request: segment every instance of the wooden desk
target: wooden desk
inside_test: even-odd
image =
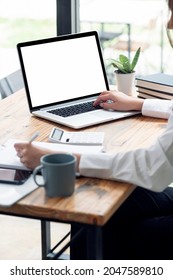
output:
[[[43,249],[41,258],[46,259],[50,249],[49,239],[50,225],[50,221],[62,222],[71,224],[76,222],[90,231],[88,242],[88,257],[91,259],[102,259],[102,254],[101,247],[102,241],[101,237],[102,227],[136,187],[130,184],[90,178],[81,178],[76,180],[76,185],[74,194],[70,197],[66,198],[47,198],[43,188],[39,188],[29,195],[10,207],[0,207],[0,214],[5,214],[37,219],[41,220],[42,226],[42,243]],[[147,117],[137,116],[125,119],[91,127],[83,130],[88,131],[105,131],[105,149],[111,153],[119,151],[125,151],[145,146],[149,146],[164,129],[166,121]],[[40,135],[37,141],[46,141],[51,130],[55,123],[54,123],[31,116],[29,112],[24,90],[22,90],[0,101],[1,112],[0,115],[0,145],[10,138],[15,138],[23,140],[29,139],[34,132],[40,130]],[[60,125],[64,129],[68,129]]]

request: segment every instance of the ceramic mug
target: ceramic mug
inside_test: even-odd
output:
[[[50,154],[42,156],[40,160],[41,165],[37,166],[34,170],[33,172],[33,176],[35,183],[39,186],[44,186],[45,188],[46,193],[48,197],[63,197],[72,195],[74,191],[75,183],[76,157],[70,154],[64,154],[58,153],[60,154]],[[40,177],[38,181],[38,175],[41,173],[43,181],[41,184],[40,179]]]

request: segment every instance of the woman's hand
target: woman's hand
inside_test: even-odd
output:
[[[20,159],[20,160],[27,168],[32,169],[33,169],[40,164],[40,158],[45,155],[48,154],[58,153],[62,153],[62,151],[60,152],[53,150],[46,149],[42,147],[37,147],[35,146],[31,143],[26,142],[24,143],[15,143],[14,146],[16,150],[17,154],[17,155]],[[74,154],[74,157],[75,155],[77,160],[76,165],[76,171],[78,172],[79,170],[80,154]],[[65,151],[64,152],[65,154]]]
[[[57,152],[46,149],[34,146],[33,144],[27,142],[25,143],[15,143],[14,146],[16,150],[17,154],[17,155],[20,159],[20,160],[27,168],[32,169],[33,169],[40,164],[40,158],[44,155],[52,153],[56,153]]]
[[[100,94],[93,104],[94,106],[99,105],[104,109],[108,109],[107,110],[111,109],[117,111],[124,111],[137,110],[141,111],[144,100],[135,97],[129,96],[121,92],[115,90],[113,91],[105,91]]]

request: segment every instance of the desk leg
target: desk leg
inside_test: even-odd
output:
[[[50,222],[48,221],[41,220],[41,237],[42,253],[42,260],[45,260],[49,258],[47,257],[50,251],[51,247],[51,241],[50,226]]]
[[[87,247],[86,245],[87,251],[87,259],[90,260],[94,260],[94,259],[98,260],[102,260],[103,258],[103,248],[102,231],[103,227],[97,226],[92,226],[90,229],[89,227],[85,230],[87,230]]]
[[[86,229],[86,248],[87,252],[86,252],[88,261],[89,260],[95,260],[93,259],[99,260],[103,259],[103,248],[102,231],[103,227],[99,226],[87,226]],[[50,259],[48,256],[51,250],[51,241],[50,226],[50,222],[48,221],[41,220],[41,235],[42,255],[42,260]]]

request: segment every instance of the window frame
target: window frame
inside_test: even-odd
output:
[[[79,0],[56,0],[56,13],[57,25],[56,27],[57,31],[57,35],[61,35],[75,33],[79,32],[80,28],[79,21]]]

